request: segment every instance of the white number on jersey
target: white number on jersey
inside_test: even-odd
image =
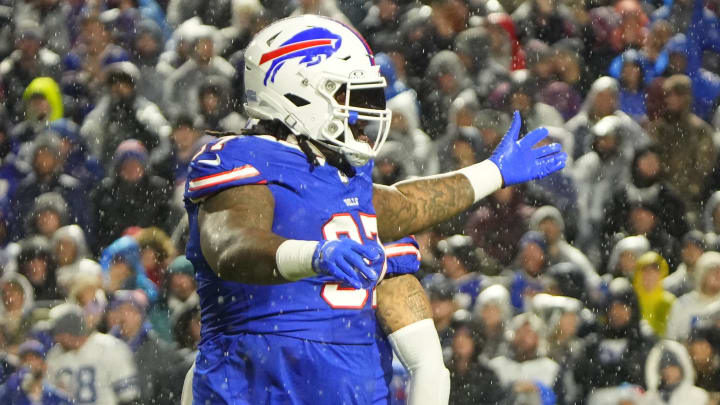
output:
[[[356,289],[348,287],[342,287],[338,282],[327,282],[323,287],[321,291],[322,298],[334,309],[362,309],[365,305],[370,294],[368,290],[364,289]],[[359,243],[364,243],[361,234],[360,228],[353,217],[348,213],[335,214],[322,228],[323,238],[327,240],[335,240],[346,237]],[[375,215],[359,213],[364,235],[368,239],[377,240],[377,219]],[[387,268],[383,264],[383,269],[378,281],[382,279]],[[376,301],[373,293],[373,307]]]

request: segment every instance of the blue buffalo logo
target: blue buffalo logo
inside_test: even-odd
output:
[[[260,65],[272,61],[272,63],[265,76],[263,85],[267,85],[268,80],[274,82],[274,77],[287,60],[298,58],[303,58],[298,62],[307,66],[312,66],[317,64],[331,56],[340,48],[342,41],[341,37],[324,28],[314,27],[303,31],[297,34],[285,42],[278,48],[262,55],[260,61]]]

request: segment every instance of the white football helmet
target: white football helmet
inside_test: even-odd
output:
[[[245,69],[244,76],[246,96],[245,109],[251,118],[282,121],[295,135],[305,135],[314,140],[321,141],[331,149],[342,154],[350,165],[361,166],[374,157],[385,141],[390,130],[391,112],[385,105],[384,89],[386,83],[374,61],[373,53],[363,38],[348,26],[328,18],[312,15],[305,15],[279,20],[257,33],[245,51]],[[373,145],[355,138],[349,125],[363,122],[374,129],[372,134],[366,134]],[[343,93],[345,98],[337,101]]]

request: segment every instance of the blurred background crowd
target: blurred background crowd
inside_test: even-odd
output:
[[[389,184],[403,179],[458,169],[487,158],[509,126],[512,110],[522,112],[523,133],[544,125],[570,156],[566,169],[547,178],[498,191],[455,219],[417,236],[423,255],[419,277],[427,289],[452,380],[451,404],[718,404],[720,393],[720,181],[718,154],[720,146],[720,0],[431,0],[193,0],[0,0],[0,404],[51,404],[96,403],[101,394],[87,388],[92,378],[108,379],[116,403],[176,404],[199,340],[199,310],[192,265],[183,257],[186,230],[182,193],[189,160],[210,137],[205,131],[233,131],[243,128],[243,50],[254,33],[277,18],[306,13],[322,14],[348,23],[366,37],[389,84],[386,94],[393,118],[390,136],[375,164],[375,182]],[[89,356],[108,373],[67,373],[68,353]],[[405,378],[400,367],[393,382],[393,402],[403,404]]]

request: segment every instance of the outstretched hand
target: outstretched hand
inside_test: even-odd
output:
[[[519,112],[515,111],[512,123],[508,131],[489,159],[497,166],[502,176],[504,187],[544,177],[565,167],[567,156],[562,150],[561,145],[554,143],[536,148],[532,148],[547,136],[548,132],[546,128],[538,128],[530,132],[522,138],[518,139],[522,122]]]
[[[319,274],[328,275],[357,289],[369,288],[377,281],[383,265],[383,251],[379,246],[363,245],[348,238],[328,241],[319,241],[312,260],[313,269]]]

